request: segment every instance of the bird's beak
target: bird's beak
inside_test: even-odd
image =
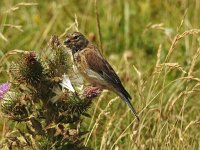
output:
[[[69,44],[70,40],[68,37],[64,42],[64,45],[68,46],[67,45]]]

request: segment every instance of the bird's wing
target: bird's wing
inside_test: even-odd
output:
[[[110,65],[106,60],[98,51],[99,50],[87,50],[84,52],[85,60],[86,60],[88,65],[90,69],[102,77],[103,79],[112,84],[115,85],[121,86],[121,82],[119,78],[112,67]]]

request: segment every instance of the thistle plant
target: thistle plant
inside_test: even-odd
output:
[[[7,83],[0,85],[1,110],[10,120],[17,123],[17,124],[13,131],[7,133],[3,141],[1,148],[15,149],[19,149],[58,150],[71,149],[69,150],[78,149],[90,149],[83,145],[82,141],[87,131],[82,131],[81,126],[84,117],[90,116],[86,113],[92,102],[92,99],[97,96],[100,92],[97,88],[85,88],[80,90],[79,85],[73,85],[70,80],[69,76],[72,76],[70,56],[60,42],[57,36],[52,36],[52,37],[47,47],[39,53],[33,52],[25,52],[20,56],[19,60],[13,63],[10,68],[11,79],[9,84]]]

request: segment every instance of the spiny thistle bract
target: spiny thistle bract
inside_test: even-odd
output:
[[[25,53],[22,57],[22,58],[18,63],[13,65],[11,69],[10,68],[11,73],[19,83],[23,83],[22,82],[30,84],[37,84],[41,79],[43,75],[43,68],[41,64],[37,59],[36,57],[36,53],[34,52],[28,52],[30,53]]]
[[[57,37],[53,36],[47,48],[38,54],[35,52],[27,52],[21,56],[20,60],[16,62],[11,66],[10,70],[12,78],[10,91],[6,93],[6,95],[2,96],[2,110],[6,116],[7,116],[13,121],[18,123],[16,128],[12,132],[8,132],[3,143],[1,148],[20,149],[34,149],[47,150],[51,149],[58,150],[71,149],[69,150],[78,149],[90,149],[83,145],[83,135],[88,132],[80,130],[80,125],[82,121],[81,115],[89,116],[86,112],[90,106],[93,98],[97,96],[100,93],[97,89],[85,91],[75,91],[72,86],[69,78],[63,77],[63,74],[69,74],[69,66],[71,66],[70,57],[63,46],[60,43]]]

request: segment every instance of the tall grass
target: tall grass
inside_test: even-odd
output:
[[[139,125],[125,104],[115,95],[106,90],[95,102],[90,110],[91,118],[84,121],[84,128],[90,130],[84,141],[85,145],[98,149],[105,150],[110,149],[117,150],[125,149],[129,150],[136,149],[199,149],[200,129],[200,108],[199,92],[200,78],[200,70],[198,69],[200,65],[199,53],[200,21],[199,23],[200,5],[199,0],[165,1],[153,0],[155,1],[140,1],[134,0],[116,1],[112,0],[98,1],[95,9],[95,1],[91,0],[84,0],[80,1],[76,0],[42,1],[32,1],[29,3],[25,3],[19,0],[2,0],[0,3],[0,55],[3,56],[7,51],[15,49],[34,50],[38,51],[42,49],[52,34],[60,35],[69,26],[74,22],[75,13],[79,23],[79,30],[86,35],[93,33],[98,37],[99,33],[96,16],[99,16],[102,46],[104,53],[121,78],[126,88],[130,93],[133,99],[132,102],[139,113],[141,120]],[[0,81],[6,81],[6,69],[10,62],[5,60],[1,67],[1,76]],[[5,120],[1,122],[2,136],[8,131],[12,129]],[[98,39],[93,41],[99,46]]]

